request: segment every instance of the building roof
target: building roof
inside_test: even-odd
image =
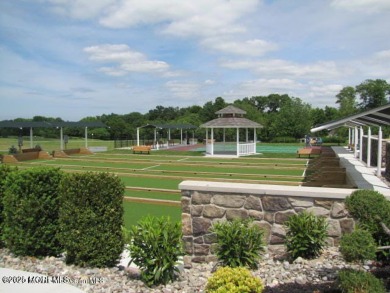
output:
[[[191,124],[148,124],[137,128],[151,128],[168,129],[194,129],[198,128],[198,127]]]
[[[0,121],[0,128],[47,128],[68,127],[107,127],[105,124],[99,121],[89,122],[82,122],[84,121],[78,122],[39,122],[33,121],[29,122],[9,121]]]
[[[317,125],[311,129],[311,132],[317,132],[323,130],[329,130],[344,126],[347,127],[373,126],[377,126],[390,125],[390,103],[389,103],[382,106],[362,112],[357,114],[351,115],[341,119],[331,121],[323,124]]]
[[[246,118],[238,117],[228,117],[224,118],[217,118],[201,125],[199,126],[202,128],[261,128],[264,127],[260,124],[256,122],[250,120]]]

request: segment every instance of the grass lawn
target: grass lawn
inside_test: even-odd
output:
[[[143,217],[149,215],[153,215],[158,217],[163,216],[169,216],[173,222],[181,222],[181,208],[177,207],[167,206],[155,204],[149,204],[129,202],[123,201],[124,213],[124,224],[126,228],[129,228],[136,223]]]
[[[57,158],[50,160],[38,160],[21,162],[17,164],[19,168],[30,168],[36,166],[56,166],[67,172],[83,172],[87,171],[104,172],[111,172],[117,174],[121,179],[125,186],[135,188],[152,188],[166,190],[165,192],[157,190],[143,190],[127,189],[124,197],[130,197],[134,200],[145,199],[170,200],[180,202],[180,193],[171,190],[178,190],[178,185],[184,180],[207,180],[229,182],[237,182],[259,184],[276,184],[299,185],[303,178],[303,173],[307,163],[307,159],[298,159],[295,153],[265,152],[261,155],[237,158],[205,158],[201,152],[188,151],[184,152],[167,150],[154,151],[149,155],[132,154],[130,150],[113,150],[113,142],[107,142],[96,140],[89,140],[89,146],[107,146],[109,151],[92,155],[77,155],[66,158]],[[125,223],[127,227],[137,222],[140,218],[149,214],[158,216],[168,215],[175,221],[180,221],[181,215],[180,207],[170,206],[154,203],[144,203],[124,201]],[[59,140],[53,139],[40,140],[37,138],[33,144],[40,144],[46,152],[59,148]],[[0,139],[0,150],[7,150],[13,144],[17,143],[17,138]],[[68,148],[84,147],[84,139],[71,139]],[[25,148],[29,148],[29,139],[25,139]],[[290,145],[290,149],[297,147],[296,145]],[[268,149],[272,151],[272,146]]]

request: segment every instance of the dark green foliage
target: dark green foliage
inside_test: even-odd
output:
[[[286,239],[285,243],[288,251],[294,259],[301,257],[309,259],[319,256],[326,243],[327,233],[327,223],[325,218],[319,217],[305,211],[292,216],[283,224],[287,227]]]
[[[11,155],[19,153],[18,152],[17,148],[13,145],[9,148],[9,152],[7,152]]]
[[[183,255],[182,243],[181,241],[182,235],[180,223],[172,223],[169,217],[156,217],[148,216],[140,220],[137,225],[131,227],[128,233],[127,240],[131,257],[131,262],[133,262],[141,269],[141,279],[146,285],[150,286],[162,284],[166,284],[176,278],[178,271],[176,265],[179,257]]]
[[[358,229],[349,234],[343,235],[340,242],[340,251],[346,261],[351,262],[362,262],[366,260],[372,260],[376,259],[376,252],[377,246],[370,232],[363,230]]]
[[[66,262],[75,264],[81,266],[110,267],[116,264],[123,250],[124,243],[121,228],[123,224],[123,208],[122,204],[124,191],[124,187],[120,180],[117,176],[106,173],[90,173],[70,174],[66,175],[61,184],[60,209],[60,239],[66,252]]]
[[[229,222],[219,222],[214,224],[211,231],[216,234],[217,240],[217,244],[215,252],[222,266],[228,266],[233,268],[235,267],[246,266],[250,268],[257,268],[260,257],[260,253],[264,250],[263,230],[251,221],[245,220],[237,219]]]
[[[370,232],[373,236],[378,245],[384,245],[390,242],[390,237],[384,233],[384,231],[380,224],[381,220],[388,226],[390,226],[390,202],[381,193],[371,190],[357,190],[347,197],[345,203],[350,214],[358,221],[361,228]]]
[[[16,168],[12,168],[7,165],[1,164],[0,167],[0,248],[4,246],[4,243],[1,236],[3,235],[2,224],[3,226],[3,214],[2,216],[3,210],[3,198],[5,190],[4,184],[5,186],[6,179],[9,173],[17,170]]]
[[[59,218],[59,184],[62,178],[62,172],[55,168],[36,168],[9,173],[4,186],[5,190],[3,199],[4,209],[3,214],[4,218],[3,233],[3,238],[7,248],[17,255],[42,256],[52,255],[55,256],[62,252],[62,248],[58,240],[57,233],[59,229],[58,216]]]
[[[350,269],[345,269],[340,271],[338,275],[339,287],[343,293],[385,293],[386,291],[384,285],[381,280],[376,278],[375,276],[368,272],[361,271],[357,271]]]

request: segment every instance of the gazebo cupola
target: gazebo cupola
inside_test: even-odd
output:
[[[245,118],[246,111],[243,110],[231,105],[230,105],[216,112],[218,118],[217,118],[203,124],[199,127],[206,128],[206,154],[210,156],[219,155],[233,155],[237,157],[247,155],[256,154],[256,128],[262,128],[263,126],[258,123]],[[232,143],[227,143],[225,139],[225,130],[230,128],[231,129],[236,129],[236,141]],[[223,129],[223,141],[217,143],[214,138],[214,129]],[[245,129],[245,139],[240,142],[240,129]],[[249,129],[253,130],[253,140],[249,140]],[[211,136],[209,137],[209,131]]]

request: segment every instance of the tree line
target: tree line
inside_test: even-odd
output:
[[[378,79],[374,80],[368,79],[356,86],[347,86],[341,89],[335,98],[335,107],[327,106],[323,108],[312,107],[310,103],[306,103],[297,97],[291,97],[286,94],[272,94],[265,96],[255,96],[236,100],[232,103],[228,103],[221,97],[217,97],[214,101],[208,101],[202,106],[195,105],[187,107],[166,107],[159,105],[144,114],[133,112],[121,115],[113,113],[90,117],[85,117],[80,121],[101,121],[106,124],[108,128],[95,128],[88,131],[91,137],[99,139],[136,139],[136,128],[149,124],[191,124],[198,126],[217,117],[215,112],[225,107],[229,104],[232,104],[246,111],[246,118],[259,123],[265,127],[257,131],[258,138],[263,141],[272,142],[293,142],[307,134],[313,126],[371,109],[388,103],[390,95],[390,85],[386,80]],[[34,135],[46,137],[59,137],[57,129],[42,128],[34,130]],[[29,135],[28,130],[10,129],[0,129],[0,136],[4,137],[14,135]],[[64,121],[60,118],[56,118],[40,116],[35,116],[31,119],[19,118],[13,121]],[[84,130],[80,128],[64,128],[64,134],[75,137],[84,137]],[[142,138],[153,139],[153,130],[142,129]],[[205,129],[195,129],[195,138],[205,138]],[[346,136],[346,129],[340,129],[335,132],[341,138]],[[172,137],[179,136],[178,131],[172,131]],[[228,131],[226,136],[234,136],[234,131]],[[324,131],[318,134],[323,136],[328,134]],[[385,134],[390,133],[384,127]]]

